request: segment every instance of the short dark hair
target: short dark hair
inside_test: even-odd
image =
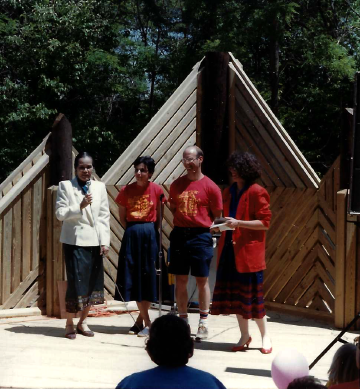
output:
[[[82,152],[79,152],[75,158],[74,163],[74,168],[76,169],[79,164],[79,160],[83,158],[88,157],[92,159],[93,161],[93,157],[88,153],[84,151],[80,151]]]
[[[153,362],[160,366],[177,367],[186,365],[189,359],[193,355],[194,347],[194,343],[190,333],[190,328],[184,320],[174,315],[169,314],[157,318],[152,324],[150,328],[149,337],[146,344],[146,349]]]
[[[155,163],[154,159],[149,156],[140,156],[134,161],[133,166],[135,167],[142,163],[147,166],[148,171],[150,174],[154,173],[155,167]]]
[[[235,169],[240,177],[248,184],[252,183],[257,179],[261,177],[261,167],[258,161],[255,156],[247,152],[243,153],[239,152],[240,151],[236,151],[231,154],[226,163],[226,167]]]
[[[288,386],[287,389],[326,389],[326,386],[322,385],[320,380],[312,376],[304,376],[306,377],[297,378],[292,381]]]

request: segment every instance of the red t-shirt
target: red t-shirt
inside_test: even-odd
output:
[[[126,220],[129,222],[143,221],[141,222],[155,222],[157,217],[157,207],[159,203],[161,194],[164,194],[163,189],[158,185],[150,181],[145,187],[139,186],[136,182],[123,187],[120,191],[115,201],[126,208]]]
[[[175,180],[170,187],[170,204],[174,205],[176,208],[174,216],[174,225],[180,227],[210,227],[214,218],[212,214],[216,211],[222,210],[222,196],[219,187],[210,179],[206,176],[197,181],[190,181],[186,175]]]

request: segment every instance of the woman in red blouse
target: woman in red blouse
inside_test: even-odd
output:
[[[149,180],[154,172],[155,162],[150,156],[137,157],[134,163],[136,182],[125,186],[119,193],[116,200],[119,206],[119,214],[121,223],[124,227],[125,231],[119,255],[119,261],[115,296],[115,300],[136,301],[140,312],[135,324],[128,332],[140,336],[148,336],[151,321],[148,312],[151,302],[155,302],[157,298],[156,285],[156,270],[155,266],[159,251],[158,242],[158,229],[160,225],[160,209],[161,205],[160,196],[164,194],[162,188]]]
[[[261,352],[267,354],[272,351],[271,342],[267,334],[266,321],[263,293],[263,271],[265,267],[265,232],[270,226],[271,212],[269,208],[270,198],[268,192],[254,181],[260,177],[261,169],[259,164],[254,156],[248,153],[234,152],[228,159],[227,164],[232,182],[231,186],[225,189],[223,195],[223,203],[224,215],[228,221],[226,226],[234,228],[223,233],[219,241],[217,278],[212,303],[211,314],[236,314],[240,329],[241,337],[237,345],[233,347],[231,351],[242,351],[249,346],[252,339],[249,333],[248,319],[254,319],[258,326],[262,337],[262,345]]]

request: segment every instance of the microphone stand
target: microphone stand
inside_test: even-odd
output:
[[[159,275],[159,297],[158,295],[159,301],[159,318],[162,314],[162,263],[163,259],[162,242],[162,225],[163,211],[162,211],[164,194],[160,194],[160,213],[159,244],[159,250],[158,255],[159,265],[157,271],[157,275]]]

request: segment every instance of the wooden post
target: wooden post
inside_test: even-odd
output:
[[[202,63],[201,85],[199,85],[198,102],[201,107],[199,128],[201,140],[201,144],[204,154],[203,172],[218,184],[223,184],[227,183],[227,178],[223,163],[227,158],[229,154],[228,143],[229,132],[228,125],[229,121],[228,116],[229,86],[228,76],[229,72],[229,53],[209,52],[206,55]]]
[[[350,173],[351,151],[351,137],[353,122],[353,109],[346,108],[342,115],[341,133],[340,154],[340,189],[348,189],[350,186]]]
[[[58,288],[58,281],[65,281],[64,272],[64,262],[62,246],[60,239],[61,227],[62,223],[55,218],[55,208],[57,193],[57,186],[53,186],[47,189],[47,213],[48,217],[47,230],[47,244],[46,267],[46,314],[49,316],[55,316],[60,317],[60,306]]]
[[[50,158],[50,185],[58,185],[59,181],[68,180],[72,178],[72,128],[70,123],[64,114],[59,114],[54,123],[49,141],[51,149]]]
[[[346,254],[345,250],[346,242],[346,219],[347,215],[346,211],[347,197],[347,189],[337,192],[337,209],[336,232],[336,250],[335,273],[335,326],[343,329],[345,321],[344,311],[345,307],[345,264]]]
[[[360,213],[360,145],[360,72],[357,72],[355,77],[354,88],[354,97],[353,120],[352,134],[351,145],[351,160],[350,183],[350,187],[349,206],[348,208],[350,213]]]

